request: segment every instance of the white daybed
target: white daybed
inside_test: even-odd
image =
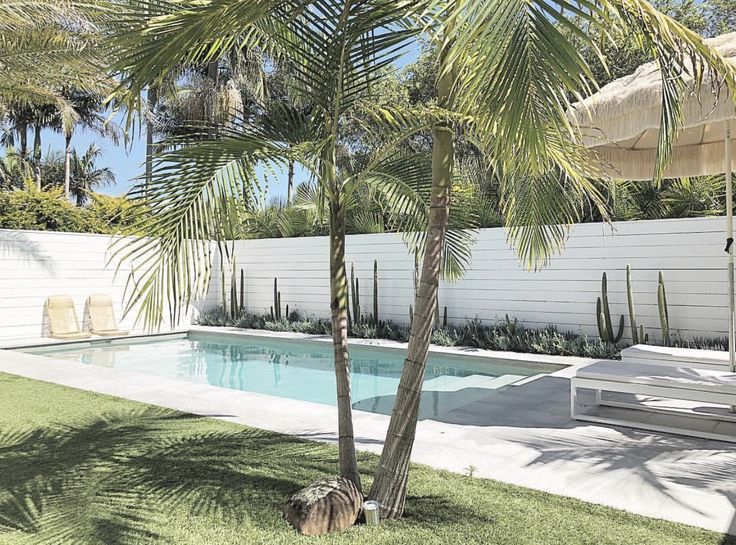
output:
[[[733,425],[736,420],[736,415],[728,414],[724,406],[736,405],[736,373],[719,370],[656,364],[608,361],[601,361],[578,369],[575,377],[571,381],[571,415],[573,419],[623,426],[736,442]],[[638,395],[723,406],[712,411],[685,412],[678,407],[649,406],[634,402],[603,399],[603,392]],[[578,403],[578,389],[595,390],[595,411],[582,410]],[[686,428],[676,426],[660,416],[668,413],[680,417],[684,415],[701,421],[699,425]],[[640,416],[635,419],[607,415],[599,410],[601,406],[617,408],[636,409]],[[658,419],[650,414],[641,416],[643,412],[658,413]]]

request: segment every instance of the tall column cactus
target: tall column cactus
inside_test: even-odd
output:
[[[282,316],[281,311],[281,295],[278,289],[278,279],[274,278],[273,302],[273,306],[271,308],[271,316],[272,320],[277,321],[281,320]]]
[[[245,275],[244,270],[242,267],[240,270],[240,310],[241,315],[245,310]]]
[[[628,304],[630,325],[633,344],[639,344],[640,341],[639,336],[639,332],[637,328],[633,290],[632,273],[631,266],[627,264],[626,271],[626,276],[627,298]]]
[[[374,264],[373,287],[373,317],[374,325],[377,326],[379,321],[379,314],[378,291],[378,271],[377,260],[374,259]]]
[[[600,336],[603,341],[611,344],[615,344],[619,342],[623,335],[624,329],[624,315],[621,315],[619,323],[618,331],[614,333],[613,325],[611,319],[607,288],[607,276],[605,271],[602,276],[602,296],[597,299],[597,304],[596,309],[598,330]]]
[[[352,292],[352,319],[355,325],[359,325],[361,321],[360,296],[359,293],[359,280],[355,276],[354,264],[351,264],[350,285],[350,292]]]
[[[662,342],[664,346],[669,346],[670,342],[670,329],[666,293],[664,277],[663,272],[660,270],[658,280],[658,305],[662,334]]]

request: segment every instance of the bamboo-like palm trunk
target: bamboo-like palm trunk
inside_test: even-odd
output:
[[[326,185],[331,188],[332,196],[329,206],[330,216],[330,284],[332,329],[337,398],[338,419],[339,475],[353,481],[360,491],[361,485],[357,462],[352,416],[352,407],[350,385],[350,365],[348,345],[348,286],[345,262],[345,220],[346,212],[342,197],[342,193],[336,182],[334,151],[329,145],[323,153],[323,174]]]
[[[25,162],[27,158],[28,148],[28,138],[27,131],[28,129],[27,124],[23,123],[19,125],[20,139],[20,158],[22,163],[26,163]]]
[[[72,137],[72,132],[68,130],[65,134],[65,153],[64,176],[64,186],[65,198],[69,201],[70,193],[71,164],[72,149],[71,145]],[[77,203],[79,206],[79,197]]]
[[[294,170],[295,164],[293,160],[289,160],[288,166],[287,179],[287,203],[290,203],[292,199],[293,186],[294,174]]]
[[[422,270],[416,295],[408,349],[386,438],[373,484],[368,496],[380,503],[380,515],[385,518],[397,518],[403,514],[406,498],[410,457],[413,446],[419,413],[422,385],[436,312],[440,278],[443,264],[443,253],[448,223],[454,161],[454,139],[450,124],[442,123],[433,128],[432,181],[430,208]],[[439,104],[446,108],[450,105],[450,94],[453,82],[452,71],[443,71],[444,50],[440,59],[440,79],[437,84]]]
[[[41,160],[42,154],[41,145],[41,132],[42,128],[40,123],[36,123],[34,126],[34,133],[33,152],[36,186],[39,191],[42,189],[41,171]]]

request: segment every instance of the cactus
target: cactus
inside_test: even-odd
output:
[[[230,312],[231,316],[236,317],[239,313],[238,295],[237,286],[237,276],[236,274],[237,266],[235,258],[233,256],[232,265],[231,284],[230,289],[231,295],[230,308]]]
[[[226,287],[225,273],[224,266],[224,261],[222,253],[220,253],[220,276],[221,274],[220,282],[222,306],[224,313],[227,314],[228,312],[227,300]]]
[[[410,327],[413,322],[413,306],[411,305],[409,305],[409,309]]]
[[[273,295],[274,299],[274,303],[271,314],[273,319],[277,321],[280,321],[282,317],[281,312],[281,294],[278,288],[278,282],[277,278],[274,278],[274,290]]]
[[[638,338],[640,342],[644,344],[648,344],[649,336],[647,332],[645,335],[644,326],[640,324],[639,329]]]
[[[658,305],[662,334],[662,342],[664,346],[669,346],[670,340],[670,332],[668,311],[667,304],[665,284],[663,273],[661,270],[658,279]]]
[[[362,322],[362,316],[361,311],[360,298],[359,279],[356,277],[354,285],[354,300],[355,320],[358,324]]]
[[[636,321],[635,308],[633,292],[632,272],[630,264],[626,266],[626,277],[627,297],[631,332],[633,344],[638,344],[643,341],[644,336],[639,334]]]
[[[448,324],[448,311],[447,306],[444,307],[443,316],[443,320],[442,325],[443,323],[443,329],[446,329]]]
[[[618,343],[623,335],[624,327],[624,315],[621,316],[617,333],[614,333],[613,325],[611,320],[607,289],[607,276],[604,271],[602,278],[602,296],[597,299],[596,312],[599,335],[603,341],[614,345]]]
[[[379,312],[378,299],[378,271],[377,260],[374,259],[373,289],[373,323],[376,327],[379,322],[379,317],[378,310]]]
[[[357,326],[360,322],[360,313],[359,290],[358,282],[355,277],[354,264],[351,264],[350,284],[350,288],[349,290],[352,294],[352,319]],[[350,309],[347,313],[350,314]]]
[[[240,313],[242,314],[245,310],[245,291],[244,293],[245,281],[244,270],[242,267],[240,270]]]
[[[290,305],[286,304],[285,309],[285,316],[287,321],[291,320],[290,319],[289,306]]]
[[[350,287],[349,291],[352,292],[352,321],[357,325],[359,325],[361,321],[360,296],[359,289],[359,280],[355,277],[354,264],[351,264]],[[350,309],[347,313],[350,314]]]

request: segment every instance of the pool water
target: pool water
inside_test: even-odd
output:
[[[53,346],[31,349],[25,351],[59,359],[66,359],[87,364],[127,370],[269,395],[329,405],[336,405],[335,380],[331,343],[316,341],[286,340],[252,336],[225,337],[191,332],[187,337],[155,339],[144,341],[88,343],[82,346]],[[554,371],[560,367],[522,362],[506,363],[487,358],[431,354],[429,358],[423,385],[421,418],[436,417],[490,395],[496,390],[510,386],[530,376]],[[356,409],[390,415],[403,365],[404,350],[352,345],[350,350],[352,400]]]

